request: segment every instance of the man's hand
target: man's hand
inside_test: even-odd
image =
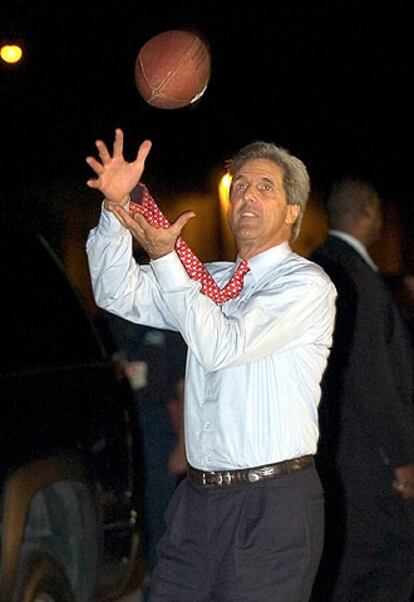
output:
[[[144,249],[147,253],[150,259],[157,259],[168,254],[174,250],[177,239],[180,235],[183,228],[186,224],[196,214],[191,211],[184,212],[167,228],[157,228],[151,225],[141,213],[137,212],[133,217],[123,207],[116,203],[107,203],[107,209],[115,214],[118,219],[131,233],[133,237]]]
[[[405,499],[414,499],[414,464],[411,464],[403,466],[394,469],[394,475],[395,479],[393,483],[394,489]]]
[[[138,183],[143,173],[146,159],[150,151],[152,144],[149,140],[145,140],[138,149],[137,155],[134,161],[130,163],[125,160],[123,154],[123,144],[124,136],[121,129],[116,129],[112,157],[103,141],[97,139],[96,144],[99,153],[100,161],[92,157],[87,157],[86,161],[98,177],[87,181],[87,186],[100,190],[105,197],[107,203],[123,205],[128,201],[129,195],[132,190]]]

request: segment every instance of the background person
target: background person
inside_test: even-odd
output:
[[[389,289],[380,275],[367,249],[379,236],[383,221],[379,194],[370,182],[346,178],[333,184],[327,203],[330,231],[326,241],[310,258],[321,265],[331,278],[338,291],[337,312],[333,346],[323,381],[323,392],[320,408],[320,440],[317,462],[326,494],[326,539],[324,553],[312,601],[371,602],[410,601],[414,586],[414,484],[413,353],[408,331]]]

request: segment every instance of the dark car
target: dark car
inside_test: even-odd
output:
[[[71,285],[59,260],[41,235],[2,224],[0,272],[2,326],[1,331],[0,396],[1,400],[0,439],[1,551],[0,602],[84,602],[92,600],[114,600],[137,587],[143,576],[143,560],[141,542],[141,523],[140,450],[130,389],[127,380],[120,376],[80,298]]]

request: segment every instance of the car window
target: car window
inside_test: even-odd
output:
[[[1,242],[0,279],[4,293],[1,295],[0,306],[3,322],[1,342],[3,359],[0,368],[0,374],[17,371],[60,366],[70,366],[101,360],[104,353],[99,338],[95,336],[92,324],[83,309],[81,301],[75,294],[59,261],[47,243],[41,235],[7,228]]]

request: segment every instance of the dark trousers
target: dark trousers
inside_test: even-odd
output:
[[[314,467],[302,471],[250,484],[222,487],[198,485],[186,477],[175,491],[166,515],[166,530],[158,547],[158,563],[152,578],[151,602],[308,602],[312,585],[319,563],[323,541],[323,495],[319,478]]]
[[[347,535],[337,579],[331,600],[335,602],[388,602],[410,602],[412,598],[414,585],[414,539],[411,525],[411,538],[409,529],[404,533],[398,533],[386,522],[378,522],[378,516],[372,508],[367,507],[348,507],[347,524],[348,522]],[[408,503],[403,500],[395,500],[402,506]]]
[[[323,555],[314,586],[312,602],[412,602],[414,592],[414,504],[400,497],[392,488],[392,474],[378,463],[369,462],[365,455],[364,461],[341,466],[341,470],[336,478],[333,473],[329,473],[329,480],[321,466],[321,473],[326,493],[325,498],[326,534]],[[360,460],[360,455],[355,455],[356,460]]]

